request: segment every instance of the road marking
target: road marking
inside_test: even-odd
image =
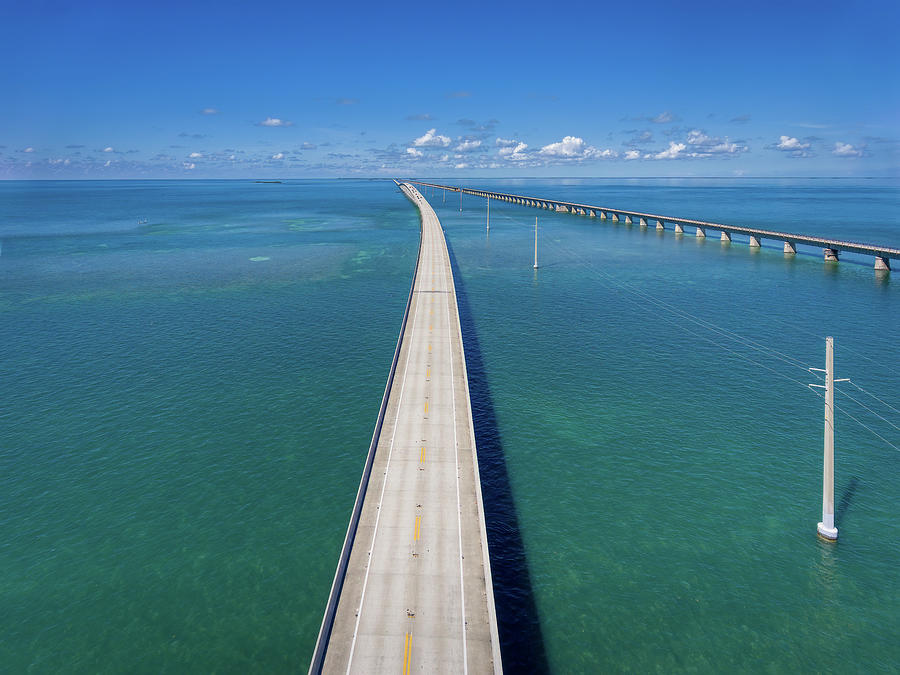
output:
[[[364,607],[364,600],[370,571],[372,567],[371,562],[380,521],[385,490],[387,484],[397,428],[401,425],[395,424],[392,431],[385,471],[385,476],[379,498],[376,518],[369,550],[370,561],[366,568],[360,597],[359,606],[354,627],[348,659],[347,674],[350,674],[359,628],[360,620],[362,616]],[[401,408],[405,389],[406,376],[409,366],[411,351],[408,349],[398,401],[398,409]],[[414,325],[417,317],[418,303],[416,301],[413,318],[413,323],[408,325]]]
[[[427,399],[424,404],[424,412],[426,416],[428,413],[428,404]]]
[[[424,445],[421,449],[420,462],[424,463],[425,461],[426,452],[426,448]]]
[[[431,372],[431,368],[427,368],[426,375],[426,379],[430,379]]]
[[[414,537],[414,541],[418,541],[420,537],[421,516],[415,516]]]
[[[432,346],[430,343],[428,346],[428,351],[430,354],[432,350]]]
[[[410,673],[411,649],[411,642],[412,638],[411,633],[407,632],[405,635],[405,649],[404,660],[403,675],[407,675]]]

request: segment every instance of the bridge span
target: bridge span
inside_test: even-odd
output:
[[[890,271],[890,259],[900,260],[900,248],[896,248],[813,236],[695,220],[557,200],[416,181],[408,181],[414,184],[441,189],[538,208],[570,213],[630,224],[637,220],[641,228],[646,228],[654,220],[656,230],[665,230],[667,225],[673,228],[676,234],[685,234],[685,227],[694,228],[694,234],[702,239],[708,230],[719,232],[722,241],[731,242],[733,234],[749,237],[749,247],[760,247],[763,239],[783,242],[784,254],[795,255],[800,244],[823,249],[824,261],[838,262],[841,251],[874,256],[874,270]]]
[[[421,212],[421,234],[415,274],[385,393],[309,673],[410,673],[415,672],[502,673],[498,635],[472,415],[456,296],[448,252],[440,222],[425,198],[409,183],[396,183]]]

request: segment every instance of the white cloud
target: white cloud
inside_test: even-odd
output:
[[[776,146],[777,149],[785,151],[800,151],[808,149],[811,145],[808,143],[802,143],[796,138],[790,137],[782,134],[779,138],[779,142]]]
[[[406,153],[414,158],[418,158],[422,157],[424,153],[422,151],[412,147],[406,149]]]
[[[270,159],[276,160],[280,160],[284,159],[284,153],[280,152],[273,154]]]
[[[450,161],[449,160],[450,158],[448,154],[445,154],[441,156],[439,161],[444,162]]]
[[[498,137],[496,140],[496,145],[502,147],[506,147],[515,146],[520,142],[512,139],[504,139]]]
[[[47,160],[50,165],[60,165],[58,164],[66,165],[70,165],[70,159],[56,158],[52,158]]]
[[[502,146],[498,152],[499,156],[512,161],[522,161],[528,159],[528,155],[525,151],[528,147],[528,145],[522,142],[516,141],[507,141],[507,140],[497,138],[498,145],[503,141]]]
[[[107,160],[104,165],[104,167],[108,167],[111,166],[112,162],[112,160]]]
[[[832,154],[843,157],[860,157],[864,154],[861,148],[857,148],[850,144],[841,142],[836,142]]]
[[[552,158],[578,161],[588,159],[611,158],[618,155],[610,149],[600,150],[591,146],[587,146],[582,138],[573,136],[565,136],[561,141],[549,144],[541,148],[539,152],[543,156]]]
[[[469,165],[466,163],[457,163],[454,168],[459,169],[463,169],[468,168]]]
[[[189,156],[189,158],[194,159],[203,157],[203,154],[198,152],[191,152]]]
[[[624,159],[628,160],[640,159],[640,152],[636,150],[629,150],[625,152]]]
[[[457,151],[467,151],[472,150],[481,146],[482,142],[481,140],[467,140],[460,143],[456,148]]]
[[[31,153],[35,152],[34,148],[29,146],[22,151],[26,153]]]
[[[110,146],[108,146],[102,150],[104,151],[102,152],[109,153],[114,152],[114,148]]]
[[[183,162],[183,168],[187,170],[192,170],[196,168],[196,164],[195,163]]]
[[[293,122],[287,120],[283,120],[279,118],[268,117],[262,121],[257,124],[258,126],[273,127],[282,127],[293,126]]]
[[[693,157],[708,157],[714,155],[722,155],[737,154],[747,151],[748,147],[730,141],[727,137],[723,139],[706,135],[703,131],[695,129],[689,132],[687,138],[687,144],[692,146],[693,151],[687,155]]]
[[[675,116],[669,111],[665,111],[652,118],[648,121],[659,124],[664,124],[669,123],[675,120]]]
[[[667,149],[653,155],[651,156],[655,159],[675,159],[688,147],[683,143],[670,142],[669,146]]]
[[[208,115],[214,115],[219,113],[218,109],[217,109],[209,107],[201,110],[201,114]]]
[[[436,129],[432,128],[426,132],[423,136],[419,137],[414,140],[413,145],[418,147],[427,146],[437,146],[446,147],[450,145],[451,139],[446,136],[436,134]]]

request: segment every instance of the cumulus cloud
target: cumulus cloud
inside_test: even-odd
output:
[[[192,152],[188,155],[190,159],[195,159],[202,158],[204,154],[197,152]]]
[[[276,160],[280,160],[284,159],[284,153],[280,152],[273,154],[270,159]]]
[[[103,149],[103,152],[108,153],[114,152],[114,148],[110,146],[108,146]]]
[[[447,136],[436,134],[436,129],[432,128],[426,132],[423,136],[419,137],[414,140],[413,145],[418,147],[427,146],[433,146],[446,147],[450,145],[451,139]]]
[[[573,136],[565,136],[561,141],[549,144],[542,147],[539,151],[539,155],[556,159],[581,161],[579,160],[591,159],[612,158],[618,155],[610,149],[600,150],[592,146],[588,146],[582,138]]]
[[[861,148],[857,148],[850,144],[841,142],[836,142],[833,151],[832,149],[832,154],[842,157],[859,157],[863,156],[863,151]]]
[[[637,150],[629,150],[625,152],[624,157],[625,160],[632,160],[640,158],[640,152]]]
[[[267,117],[266,119],[258,123],[257,122],[257,126],[272,127],[284,127],[293,126],[293,122],[287,120],[283,120],[279,118]]]
[[[523,161],[528,159],[528,155],[525,151],[529,146],[523,142],[511,139],[496,138],[496,144],[501,147],[498,152],[499,156],[512,161]]]
[[[657,159],[676,159],[687,148],[686,144],[682,143],[670,142],[669,146],[667,149],[653,155],[652,158]]]
[[[24,149],[23,152],[27,153],[31,153],[35,152],[34,148],[30,146]]]
[[[414,158],[418,158],[422,157],[424,153],[420,150],[413,147],[409,147],[405,149],[407,154]]]
[[[195,163],[183,162],[182,164],[184,169],[187,170],[192,170],[196,168],[196,164]]]
[[[697,158],[708,157],[715,155],[733,155],[745,152],[749,149],[747,146],[732,142],[727,138],[710,137],[705,132],[695,129],[689,132],[687,137],[686,142],[691,147],[691,151],[688,156]]]
[[[201,114],[206,115],[214,115],[219,113],[219,110],[215,108],[209,107],[208,107],[201,110]]]
[[[480,140],[465,140],[460,143],[455,149],[462,152],[473,150],[481,146],[483,142]]]
[[[469,165],[466,163],[457,163],[454,167],[454,168],[459,169],[463,169],[468,168]]]
[[[781,135],[777,144],[774,145],[774,148],[780,151],[788,153],[792,157],[808,157],[811,153],[809,152],[810,142],[801,142],[799,139],[785,135]]]

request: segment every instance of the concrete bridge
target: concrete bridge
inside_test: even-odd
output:
[[[415,672],[502,673],[499,642],[469,392],[455,289],[443,230],[431,206],[411,184],[396,183],[421,212],[421,237],[414,278],[382,403],[309,673],[410,673]]]
[[[656,230],[664,230],[671,226],[676,234],[685,234],[685,228],[691,228],[696,237],[707,237],[707,231],[719,232],[721,240],[731,242],[734,234],[749,237],[749,247],[760,247],[763,239],[783,242],[784,254],[796,254],[798,244],[822,249],[825,261],[837,262],[842,252],[873,256],[875,270],[890,271],[890,259],[900,260],[900,249],[876,245],[732,225],[681,218],[550,199],[414,181],[408,181],[418,185],[457,192],[537,208],[569,213],[629,224],[638,223],[643,229],[655,222]]]

